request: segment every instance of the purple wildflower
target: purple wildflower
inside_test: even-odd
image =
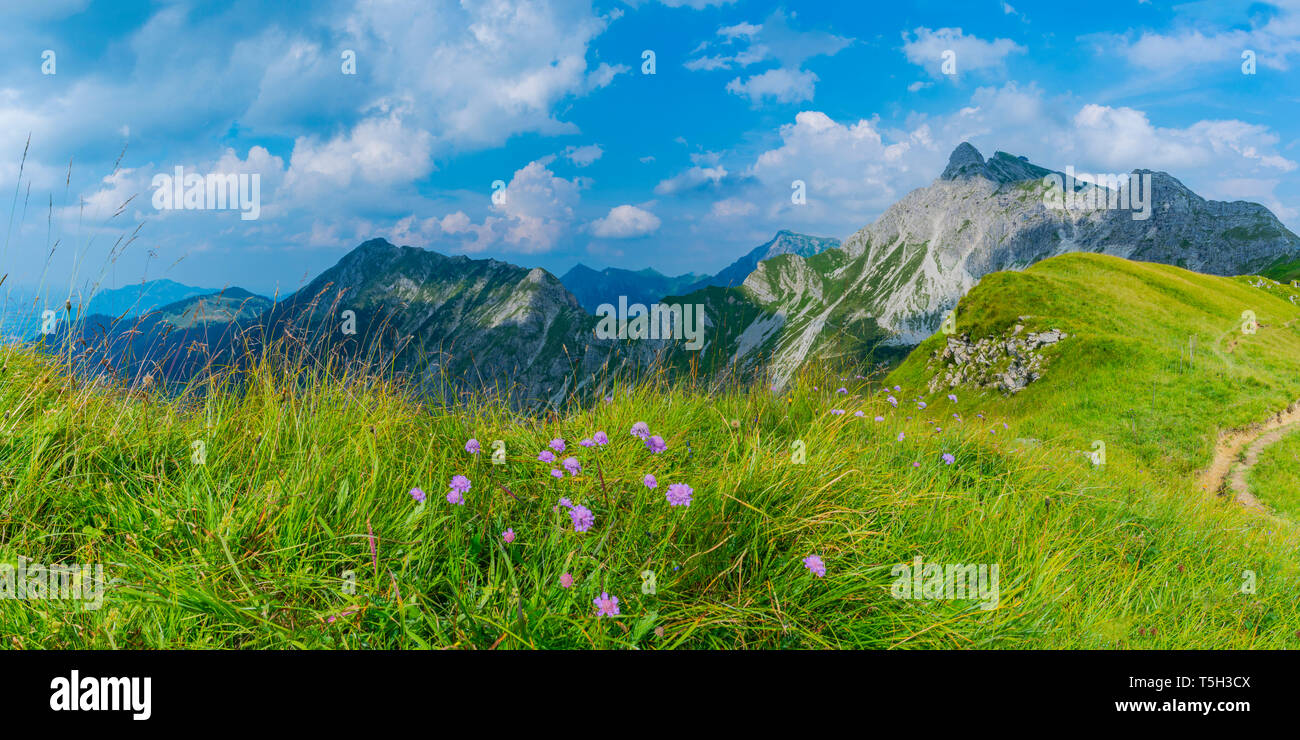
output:
[[[447,494],[446,498],[449,503],[457,505],[464,505],[464,498],[462,492],[454,489],[452,489]]]
[[[854,416],[860,418],[864,416],[864,412],[860,410],[855,412]]]
[[[836,393],[842,394],[846,394],[848,390],[844,387],[840,387],[842,388],[837,389]]]
[[[563,462],[564,468],[569,472],[571,476],[577,476],[581,470],[581,466],[578,460],[574,457],[568,457]]]
[[[874,421],[878,422],[882,422],[884,421],[884,417],[882,416],[875,416]]]
[[[893,407],[897,408],[898,404],[898,400],[892,395],[887,396],[887,400]]]
[[[570,499],[566,497],[562,497],[559,501],[559,505],[570,509],[573,505]]]
[[[595,441],[590,438],[586,438],[581,440],[579,444],[584,447],[591,447],[595,445]]]
[[[566,572],[560,576],[560,585],[564,588],[569,588],[573,586],[574,580],[571,574]]]
[[[652,489],[657,487],[657,480],[653,474],[647,474],[643,480],[644,485],[648,488]]]
[[[618,598],[610,596],[607,592],[603,592],[600,596],[593,600],[593,602],[597,609],[596,617],[607,616],[615,616],[619,615]]]
[[[899,432],[897,439],[897,441],[902,441],[906,438],[903,432]]]
[[[824,577],[826,573],[826,567],[821,557],[817,555],[811,555],[804,558],[803,562],[808,569],[817,577]]]
[[[510,544],[514,542],[516,536],[512,528],[508,528],[502,535],[503,539],[506,544]]]
[[[544,450],[540,452],[537,458],[540,461],[547,463],[552,463],[556,459],[554,453],[548,450]]]
[[[472,486],[470,480],[463,475],[455,475],[449,483],[449,487],[460,492],[461,494],[468,492]]]
[[[956,403],[958,400],[956,395],[950,394],[947,397],[951,402]]]
[[[566,449],[564,440],[561,438],[555,438],[549,443],[549,447],[554,450],[558,452],[562,452]]]
[[[564,477],[563,472],[558,469],[553,469],[550,471],[550,475],[555,478],[560,479]]]
[[[594,515],[586,506],[576,505],[570,511],[571,520],[574,526],[575,532],[584,532],[589,530],[594,524]]]
[[[645,440],[645,444],[651,453],[657,454],[663,452],[667,449],[666,444],[660,435],[654,435]]]
[[[917,402],[919,410],[923,410],[927,408],[927,404],[923,401],[918,400]]]
[[[941,456],[945,464],[952,465],[955,461],[955,457],[951,454],[945,453]]]
[[[609,443],[609,439],[604,431],[597,431],[593,436],[593,440],[596,444],[601,445],[605,445]]]
[[[426,498],[426,494],[422,490],[418,488],[414,488],[409,491],[409,495],[417,502],[424,502]]]
[[[644,440],[649,436],[649,428],[645,421],[637,421],[632,427],[630,432],[631,436],[634,436]]]
[[[472,438],[468,440],[465,446],[466,453],[474,454],[479,454],[481,450],[480,444],[476,439]]]
[[[846,412],[842,409],[832,409],[830,413],[833,415],[842,415]]]
[[[693,489],[686,484],[675,483],[670,485],[666,494],[667,501],[672,506],[689,506],[692,500]]]

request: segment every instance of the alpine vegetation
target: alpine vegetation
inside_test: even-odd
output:
[[[978,600],[980,609],[987,611],[998,607],[1000,595],[999,586],[999,564],[949,564],[923,563],[921,556],[916,556],[910,564],[903,563],[893,566],[891,573],[896,579],[891,587],[891,595],[896,599],[923,599]]]
[[[90,564],[44,565],[19,555],[17,566],[7,563],[0,563],[0,600],[73,600],[82,601],[84,610],[97,610],[102,607],[105,583],[103,564]]]
[[[687,340],[685,348],[693,351],[700,350],[704,343],[705,304],[652,304],[649,308],[640,303],[628,304],[627,296],[620,296],[617,308],[612,304],[604,303],[597,307],[596,315],[600,317],[595,330],[597,339],[659,339]]]

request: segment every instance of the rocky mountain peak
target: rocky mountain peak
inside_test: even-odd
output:
[[[951,155],[947,166],[939,179],[953,181],[974,178],[982,178],[998,184],[1007,184],[1040,179],[1054,171],[1032,164],[1026,157],[1012,155],[999,150],[987,161],[974,146],[967,142],[963,142],[955,148]]]
[[[984,158],[976,148],[968,142],[962,142],[951,153],[948,164],[939,179],[948,180],[955,180],[973,177],[984,177],[990,179]]]

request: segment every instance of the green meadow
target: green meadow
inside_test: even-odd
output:
[[[29,348],[0,348],[0,563],[102,563],[109,582],[98,609],[69,599],[0,599],[0,633],[12,648],[694,649],[1286,648],[1300,646],[1296,528],[1287,519],[1248,511],[1196,486],[1196,472],[1208,464],[1219,431],[1248,424],[1300,397],[1298,308],[1246,278],[1224,279],[1093,255],[1066,255],[1019,272],[988,275],[958,308],[958,329],[979,336],[1023,320],[1033,330],[1060,328],[1070,336],[1050,349],[1045,377],[1012,397],[963,387],[930,393],[925,360],[944,338],[933,336],[885,378],[854,368],[810,369],[780,393],[765,388],[714,390],[663,380],[614,390],[610,398],[536,414],[520,413],[495,400],[472,400],[453,409],[428,406],[384,373],[347,379],[331,366],[310,371],[274,352],[244,371],[221,373],[174,393],[88,381]],[[998,566],[997,599],[897,598],[896,567],[924,563]],[[670,506],[667,490],[676,483],[691,487],[690,505]],[[1107,463],[1095,466],[1084,453],[1093,439],[1106,441]],[[639,421],[665,443],[661,453],[630,432]],[[462,505],[447,500],[454,475],[469,479]],[[1241,334],[1242,310],[1258,315],[1258,333]],[[618,598],[616,615],[597,616],[601,595]],[[578,532],[571,506],[593,514],[592,526]],[[552,463],[538,459],[556,439],[565,444]],[[805,565],[811,555],[822,559],[824,577]]]

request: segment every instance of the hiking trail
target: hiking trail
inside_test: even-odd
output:
[[[1237,429],[1227,430],[1219,435],[1212,464],[1201,476],[1199,481],[1203,490],[1216,495],[1227,486],[1237,503],[1249,508],[1264,512],[1269,511],[1249,490],[1247,482],[1248,475],[1264,449],[1292,431],[1300,429],[1300,400],[1296,400],[1264,422]],[[1238,465],[1237,458],[1244,448],[1244,461]]]

